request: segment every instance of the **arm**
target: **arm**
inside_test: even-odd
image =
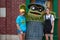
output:
[[[23,33],[18,24],[16,24],[18,31],[19,29],[21,33]]]
[[[18,30],[20,30],[19,26],[20,25],[16,24]]]
[[[52,28],[51,33],[53,33],[54,29],[54,16],[52,14],[52,20],[51,18],[52,22]]]
[[[54,29],[54,22],[53,20],[52,25],[51,33],[53,33]]]
[[[19,15],[16,19],[16,25],[18,30],[21,30],[19,24],[20,18]]]
[[[18,30],[22,31],[20,28],[18,24],[16,24]]]

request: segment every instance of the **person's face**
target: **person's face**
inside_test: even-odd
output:
[[[25,14],[25,10],[18,10],[20,11],[20,15],[24,15]]]
[[[48,9],[46,9],[46,13],[49,14],[50,10]]]

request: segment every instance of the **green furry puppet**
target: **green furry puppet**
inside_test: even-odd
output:
[[[27,16],[27,20],[30,21],[38,21],[42,22],[43,21],[43,17],[41,16],[43,16],[44,8],[42,5],[35,4],[31,4],[28,6],[29,10]]]

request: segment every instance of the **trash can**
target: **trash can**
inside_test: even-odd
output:
[[[42,22],[36,21],[27,21],[27,29],[26,36],[26,40],[42,40],[43,36],[43,26]]]

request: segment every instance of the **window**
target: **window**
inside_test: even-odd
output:
[[[6,17],[6,8],[0,8],[0,17]]]

